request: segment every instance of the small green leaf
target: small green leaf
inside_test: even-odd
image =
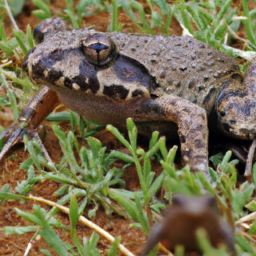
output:
[[[156,11],[152,11],[151,18],[151,26],[152,28],[156,28],[160,27],[162,20],[162,16]]]
[[[38,217],[31,213],[23,211],[15,207],[14,209],[17,213],[19,215],[24,219],[32,223],[39,225],[41,225],[41,221]]]
[[[223,158],[223,154],[221,153],[219,153],[215,155],[210,157],[209,160],[213,163],[214,167],[214,168],[218,168],[217,167],[221,162]]]
[[[135,222],[139,222],[137,214],[137,210],[136,206],[134,202],[128,198],[119,194],[115,193],[111,191],[109,192],[109,196],[120,204],[120,205],[130,216]]]
[[[71,193],[70,210],[71,227],[71,229],[76,229],[76,224],[79,217],[78,212],[78,205],[77,200],[74,194],[72,193]]]
[[[33,210],[34,208],[34,215],[39,221],[40,219],[40,225],[41,227],[38,233],[40,234],[45,241],[57,254],[58,255],[68,256],[69,255],[65,245],[63,241],[61,240],[57,234],[50,226],[48,222],[45,218],[45,213],[38,205],[34,205]]]
[[[165,176],[163,171],[154,181],[152,185],[149,188],[148,193],[148,197],[150,201],[154,195],[155,196],[157,192],[162,187]]]
[[[251,255],[254,255],[255,251],[251,244],[243,237],[236,235],[235,234],[235,239],[236,243],[240,245],[240,246],[245,252],[249,252],[253,254]]]
[[[48,250],[44,249],[39,249],[40,252],[47,256],[52,256],[52,255]]]
[[[22,50],[25,55],[28,53],[28,50],[24,42],[25,35],[24,34],[22,31],[17,31],[13,30],[13,33]]]
[[[131,151],[131,147],[129,143],[124,137],[118,130],[119,129],[117,129],[111,125],[107,125],[106,129],[112,133],[123,145]]]
[[[79,27],[79,25],[73,12],[67,9],[63,11],[66,13],[67,13],[67,14],[71,21],[73,27],[78,29]]]
[[[112,244],[109,250],[108,255],[109,256],[113,256],[117,255],[118,251],[118,247],[121,241],[121,238],[119,237],[117,237]]]
[[[0,192],[0,199],[3,200],[3,199],[8,200],[18,200],[25,201],[27,200],[22,197],[18,195],[10,193],[2,192]]]
[[[254,184],[250,184],[246,182],[244,183],[243,183],[239,190],[234,190],[232,194],[233,199],[232,202],[232,209],[237,213],[241,213],[246,203],[250,201],[254,190]]]
[[[246,208],[251,211],[254,212],[256,211],[256,200],[254,200],[244,206],[246,207]]]
[[[255,235],[256,233],[256,221],[254,221],[250,228],[248,232],[249,235]]]
[[[31,12],[38,18],[42,20],[48,18],[52,17],[51,16],[50,11],[50,7],[48,3],[47,5],[44,1],[40,0],[33,0],[33,4],[39,8],[41,10],[36,10]]]
[[[22,235],[27,233],[30,232],[34,232],[40,227],[38,226],[30,226],[22,227],[14,226],[16,227],[5,226],[3,229],[6,235],[14,234],[18,235]]]
[[[78,117],[77,113],[76,113],[72,111],[70,111],[71,126],[72,128],[73,134],[75,131],[76,127],[78,123]]]
[[[21,13],[23,7],[25,2],[25,0],[18,0],[20,1],[14,0],[9,0],[7,1],[9,5],[9,6],[14,17]]]
[[[133,152],[136,152],[137,142],[137,134],[138,136],[137,127],[136,128],[135,124],[131,118],[129,118],[128,117],[127,122],[128,133],[131,145]]]
[[[169,10],[166,0],[153,0],[153,3],[159,7],[163,15],[169,14],[168,13]]]
[[[140,200],[137,193],[135,193],[135,202],[137,210],[137,217],[139,221],[140,225],[141,224],[143,231],[147,234],[149,234],[150,229],[149,222],[147,216],[147,215],[143,210]]]

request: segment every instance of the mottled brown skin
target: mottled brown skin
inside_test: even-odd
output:
[[[173,203],[168,210],[167,213],[162,222],[158,223],[153,227],[150,235],[140,255],[141,256],[146,256],[160,241],[169,249],[174,249],[175,246],[180,245],[184,246],[185,252],[202,252],[198,244],[196,236],[196,231],[200,228],[205,230],[212,245],[212,246],[217,247],[223,244],[228,248],[232,256],[237,255],[234,246],[234,240],[231,227],[221,219],[220,213],[215,200],[213,196],[188,197],[181,195],[176,195],[173,199]]]
[[[181,152],[184,165],[189,164],[193,171],[203,171],[208,176],[208,118],[211,128],[242,139],[253,139],[255,134],[254,123],[256,116],[254,95],[254,64],[249,70],[246,76],[246,80],[242,85],[238,65],[234,59],[190,37],[162,36],[154,36],[137,34],[109,33],[100,33],[87,29],[67,30],[64,22],[58,18],[44,20],[35,30],[35,37],[41,42],[27,54],[23,61],[23,68],[34,83],[39,84],[45,84],[56,93],[61,102],[74,111],[94,121],[104,124],[112,124],[120,128],[124,128],[128,117],[132,117],[138,126],[140,133],[149,136],[156,129],[169,138],[174,138],[178,133],[181,145]]]

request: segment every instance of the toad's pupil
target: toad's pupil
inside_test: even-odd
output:
[[[109,46],[99,43],[96,43],[92,44],[88,47],[94,50],[98,53],[103,50],[109,49]]]

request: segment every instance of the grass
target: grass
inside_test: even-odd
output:
[[[167,149],[164,138],[159,136],[158,132],[153,132],[147,152],[137,146],[137,130],[131,118],[127,120],[128,140],[115,128],[110,125],[106,127],[123,145],[129,153],[123,153],[113,150],[109,154],[100,141],[91,136],[101,128],[90,122],[85,122],[74,113],[70,112],[53,115],[47,118],[54,121],[52,128],[60,143],[63,156],[59,164],[46,160],[36,140],[29,141],[25,135],[24,139],[26,148],[31,156],[19,167],[28,172],[28,178],[17,185],[13,192],[6,183],[1,189],[0,196],[1,204],[6,203],[10,200],[32,200],[53,206],[49,212],[35,204],[32,213],[15,209],[18,215],[30,222],[32,226],[20,227],[4,227],[5,234],[23,234],[29,232],[34,232],[32,242],[38,233],[43,237],[48,245],[59,255],[100,255],[96,245],[99,237],[95,232],[90,238],[84,238],[82,242],[78,239],[76,227],[78,221],[83,221],[84,225],[92,225],[86,220],[81,220],[85,208],[90,204],[91,208],[88,213],[89,218],[94,217],[99,206],[104,207],[105,212],[110,215],[114,212],[126,218],[134,221],[133,228],[139,228],[149,235],[151,223],[156,220],[152,216],[152,211],[159,212],[166,207],[166,202],[171,204],[173,194],[180,193],[191,195],[199,195],[208,192],[217,198],[223,213],[228,216],[233,224],[239,226],[249,219],[250,227],[242,229],[235,237],[238,255],[255,255],[255,242],[256,224],[254,213],[256,209],[256,203],[253,195],[256,183],[256,165],[253,166],[251,183],[247,182],[238,185],[236,168],[237,160],[231,160],[231,152],[227,152],[224,156],[219,154],[210,158],[217,171],[209,170],[214,182],[210,184],[202,174],[192,174],[187,166],[177,170],[174,164],[177,147]],[[118,13],[124,11],[131,21],[137,26],[141,33],[169,35],[174,16],[182,28],[183,35],[190,35],[210,45],[235,57],[240,56],[248,56],[248,51],[254,51],[256,47],[255,36],[256,25],[254,20],[255,10],[249,11],[248,1],[242,1],[242,10],[230,0],[206,1],[180,1],[170,4],[165,1],[146,1],[147,8],[137,1],[123,0],[112,1],[112,5],[105,1],[79,1],[75,8],[72,0],[66,0],[66,8],[61,15],[65,21],[70,21],[75,28],[80,28],[84,17],[103,11],[110,12],[112,18],[108,27],[112,31],[121,31],[125,24],[118,23]],[[6,60],[0,67],[1,74],[0,79],[7,92],[7,96],[0,96],[0,106],[10,106],[16,121],[22,107],[37,88],[31,84],[21,71],[20,64],[24,56],[34,45],[30,25],[25,32],[15,30],[12,37],[4,33],[4,22],[0,23],[0,48],[3,52],[2,57]],[[43,181],[48,179],[62,184],[55,194],[58,199],[56,203],[34,197],[27,196],[38,181]],[[133,163],[136,167],[141,187],[140,191],[134,192],[126,190],[122,175],[125,168]],[[44,19],[52,16],[50,2],[33,0],[34,5],[39,8],[32,13],[40,19]],[[231,47],[226,47],[239,29],[243,22],[247,38],[241,40],[243,49],[238,51]],[[209,245],[203,234],[199,234],[199,240],[206,255],[228,255],[222,250],[217,251]],[[117,237],[107,255],[117,255],[118,248],[126,255],[134,255],[122,246],[121,242]],[[60,228],[69,233],[76,250],[69,244],[63,242],[55,232],[54,227]],[[56,214],[59,210],[64,211],[70,217],[70,228],[60,223]],[[70,132],[63,132],[56,123],[60,120],[70,120],[72,128]],[[162,167],[162,172],[157,178],[151,166],[152,158],[157,158]],[[89,147],[80,146],[74,132],[78,125],[81,137],[85,137]],[[164,195],[165,203],[157,199],[156,194],[163,185],[165,189]],[[3,0],[0,4],[0,21],[7,15]],[[113,167],[113,163],[120,160],[125,163],[122,168]],[[177,255],[184,255],[181,249],[177,248]],[[46,255],[51,255],[49,251],[41,250]],[[11,10],[16,7],[10,0]],[[83,132],[86,124],[87,128],[87,133]],[[69,204],[69,209],[62,206]],[[99,233],[104,232],[94,227]],[[115,238],[108,238],[112,243]]]

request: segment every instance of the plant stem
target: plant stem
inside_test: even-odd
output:
[[[14,18],[9,7],[7,0],[5,0],[5,7],[7,11],[9,17],[16,31],[19,31],[19,27],[18,27],[17,23],[16,23]]]
[[[79,216],[79,218],[78,220],[90,228],[94,230],[105,238],[112,243],[115,241],[115,238],[103,229],[83,216]],[[51,206],[56,207],[66,214],[70,214],[70,212],[69,208],[63,206],[49,200],[48,200],[30,195],[31,196],[25,197],[24,196],[25,199],[38,201]],[[127,256],[135,256],[134,254],[129,251],[126,247],[121,244],[120,243],[118,247],[122,253]]]

